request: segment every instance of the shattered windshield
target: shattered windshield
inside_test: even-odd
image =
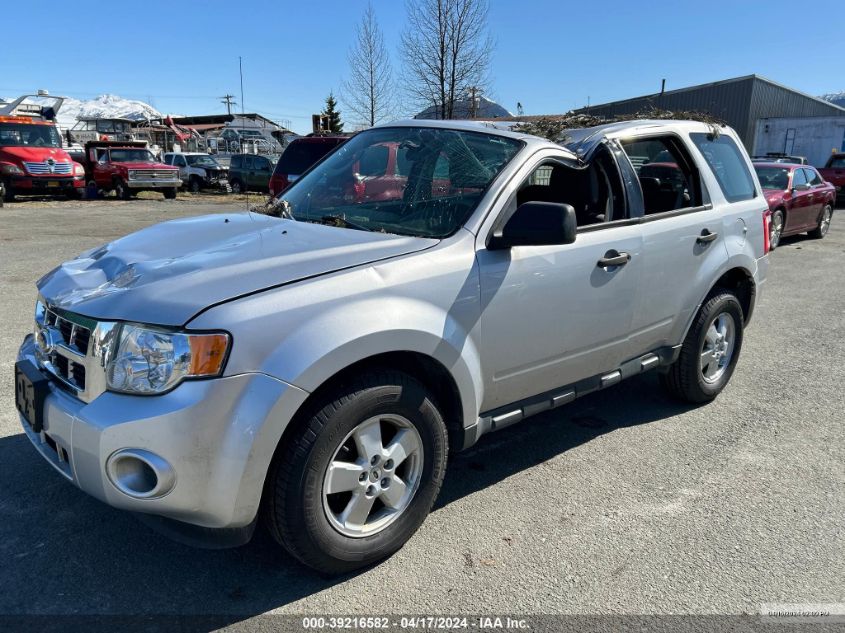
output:
[[[471,214],[492,182],[523,145],[522,141],[491,134],[435,128],[396,127],[371,129],[353,137],[285,191],[283,196],[294,219],[301,221],[317,222],[361,230],[377,231],[422,237],[445,237],[455,232]]]

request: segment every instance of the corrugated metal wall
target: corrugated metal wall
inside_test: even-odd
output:
[[[706,112],[723,120],[737,131],[750,152],[753,146],[757,120],[766,117],[836,116],[845,112],[801,94],[752,76],[734,81],[726,81],[703,85],[693,89],[657,94],[585,108],[578,111],[601,116],[632,114],[654,107],[671,110],[690,110]]]

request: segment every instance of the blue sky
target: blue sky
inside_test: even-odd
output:
[[[252,1],[163,2],[158,0],[102,2],[77,1],[65,3],[3,3],[3,42],[0,51],[0,95],[13,96],[40,88],[83,99],[106,93],[149,101],[164,113],[205,114],[226,111],[218,97],[228,92],[239,96],[238,56],[243,56],[245,108],[278,119],[289,119],[295,131],[309,131],[311,113],[319,110],[330,89],[338,93],[347,71],[346,53],[367,0],[322,0],[318,2]],[[806,4],[776,0],[758,1],[576,2],[545,0],[514,2],[491,0],[489,26],[496,43],[489,96],[513,112],[520,100],[529,114],[555,113],[582,106],[659,91],[661,78],[667,79],[667,89],[755,73],[814,95],[845,89],[842,59],[843,16],[841,0],[816,0]],[[373,0],[398,75],[398,48],[405,12],[402,0]]]

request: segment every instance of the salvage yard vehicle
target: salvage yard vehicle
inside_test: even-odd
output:
[[[349,136],[327,135],[315,135],[295,139],[287,146],[277,162],[269,183],[269,190],[270,196],[275,196],[285,189],[301,175],[330,152],[348,140]]]
[[[771,212],[769,243],[772,250],[778,246],[782,237],[806,232],[811,237],[819,239],[825,236],[829,228],[835,203],[836,189],[831,183],[825,181],[814,167],[795,164],[773,163],[753,163]]]
[[[63,98],[40,95],[23,95],[11,103],[0,106],[0,179],[3,183],[5,201],[13,201],[17,195],[60,195],[74,198],[78,197],[84,186],[84,171],[62,147],[61,137],[55,125],[55,114],[61,106]],[[48,99],[53,100],[53,106],[46,106],[39,103],[30,103],[31,98],[41,101]]]
[[[653,369],[671,394],[687,402],[702,403],[716,399],[736,369],[746,328],[766,277],[769,209],[735,131],[698,122],[639,121],[568,132],[566,145],[481,123],[413,120],[362,131],[301,176],[262,214],[242,212],[188,218],[150,227],[91,250],[55,268],[38,282],[34,333],[24,338],[16,366],[16,401],[25,433],[42,456],[66,479],[107,504],[134,512],[181,539],[237,546],[250,538],[260,515],[277,541],[308,566],[331,573],[356,569],[394,553],[412,536],[430,511],[443,481],[448,453],[472,446],[484,435]],[[404,149],[405,185],[376,200],[349,198],[348,187],[363,154],[388,144]],[[679,172],[669,188],[636,171],[665,152]],[[438,168],[447,191],[435,196],[432,188]]]
[[[133,120],[119,117],[78,117],[77,122],[67,133],[69,142],[83,145],[88,142],[101,140],[120,141],[135,141],[133,130]]]
[[[174,199],[182,183],[178,168],[160,163],[148,149],[145,142],[92,141],[85,144],[85,167],[87,186],[91,189],[105,192],[114,191],[118,199],[129,200],[138,191],[154,191],[162,193],[166,199]]]
[[[178,168],[182,184],[193,193],[197,193],[205,189],[211,189],[227,192],[231,191],[229,183],[229,169],[223,166],[213,157],[206,153],[172,153],[164,153],[164,163]]]
[[[235,154],[231,157],[229,173],[231,188],[234,193],[241,193],[247,191],[268,191],[269,182],[275,164],[268,158],[260,155],[246,154]]]
[[[818,170],[821,176],[828,182],[832,184],[836,187],[838,200],[845,203],[845,153],[834,153],[829,158],[824,168]]]

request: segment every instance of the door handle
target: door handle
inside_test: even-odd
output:
[[[702,244],[706,244],[714,241],[718,237],[718,233],[711,232],[707,229],[703,229],[700,235],[697,239],[697,243]]]
[[[619,252],[612,250],[606,253],[604,257],[597,262],[597,266],[601,268],[606,268],[626,265],[631,258],[631,257],[627,252]]]

